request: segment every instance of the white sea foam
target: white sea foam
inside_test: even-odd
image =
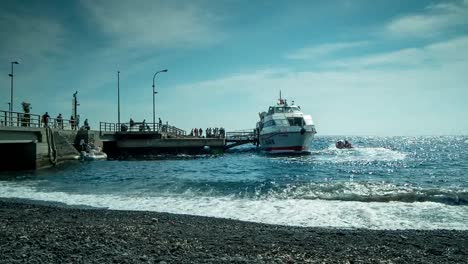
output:
[[[364,182],[351,181],[347,182],[334,182],[312,183],[295,185],[290,183],[286,188],[280,188],[278,192],[272,190],[265,195],[260,194],[257,196],[267,198],[292,199],[315,199],[345,201],[378,202],[387,202],[391,201],[398,202],[437,202],[452,205],[467,205],[468,199],[468,188],[461,187],[443,188],[422,188],[408,184],[402,185],[396,185],[391,183],[381,182]]]
[[[398,151],[385,148],[381,147],[356,147],[352,149],[338,149],[334,146],[330,146],[329,148],[323,150],[317,151],[312,153],[316,159],[316,160],[321,161],[337,163],[344,162],[361,162],[384,161],[397,161],[406,159],[406,154]]]
[[[468,230],[468,206],[451,206],[443,204],[430,202],[417,202],[413,203],[391,202],[382,203],[376,202],[334,201],[298,199],[238,199],[231,197],[145,197],[118,195],[94,195],[72,194],[61,192],[39,192],[35,187],[6,182],[0,182],[0,197],[11,198],[18,198],[47,201],[60,202],[70,205],[84,205],[121,210],[136,210],[153,211],[227,218],[249,221],[284,225],[318,227],[355,228],[382,229],[449,229]]]

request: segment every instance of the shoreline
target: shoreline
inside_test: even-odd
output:
[[[141,211],[126,211],[73,207],[19,200],[0,198],[0,253],[3,263],[28,262],[119,263],[324,263],[464,263],[468,258],[468,230],[387,230],[341,229],[282,226],[208,217]]]

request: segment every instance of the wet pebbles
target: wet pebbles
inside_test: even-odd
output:
[[[58,206],[33,204],[8,200],[0,200],[0,263],[468,263],[468,231],[436,230],[404,230],[400,231],[348,230],[278,226],[222,219],[150,212],[118,211],[95,209],[66,208]]]

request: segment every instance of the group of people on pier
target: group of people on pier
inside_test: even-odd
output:
[[[225,129],[221,127],[222,128],[206,128],[205,133],[205,137],[208,138],[224,138],[225,136]],[[203,138],[203,129],[201,128],[193,128],[190,133],[189,136],[198,137]]]
[[[147,124],[145,119],[141,122],[135,122],[131,117],[128,124],[128,126],[124,123],[120,124],[120,131],[124,132],[129,131],[135,131],[135,127],[137,127],[139,132],[146,131],[151,131],[152,127],[151,126]],[[162,121],[159,117],[159,122],[156,124],[151,124],[155,126],[155,131],[166,132],[168,126],[168,122],[164,125],[163,126]]]
[[[64,120],[61,113],[58,113],[60,114],[56,117],[52,126],[56,128],[64,129]],[[77,130],[79,127],[79,115],[75,120],[75,118],[72,114],[69,120],[68,119],[70,127],[73,130]],[[49,114],[47,113],[49,112],[44,112],[46,113],[42,115],[41,120],[44,128],[50,127],[49,123],[51,119]],[[90,130],[90,127],[88,119],[85,119],[84,124],[80,129],[86,130]]]

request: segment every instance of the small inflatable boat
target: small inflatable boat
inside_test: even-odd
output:
[[[88,152],[82,151],[81,154],[81,159],[86,161],[99,160],[103,159],[107,159],[107,154],[103,152],[92,149]]]
[[[343,140],[339,140],[335,145],[337,149],[352,149],[353,147],[351,143],[346,140],[342,141]]]

